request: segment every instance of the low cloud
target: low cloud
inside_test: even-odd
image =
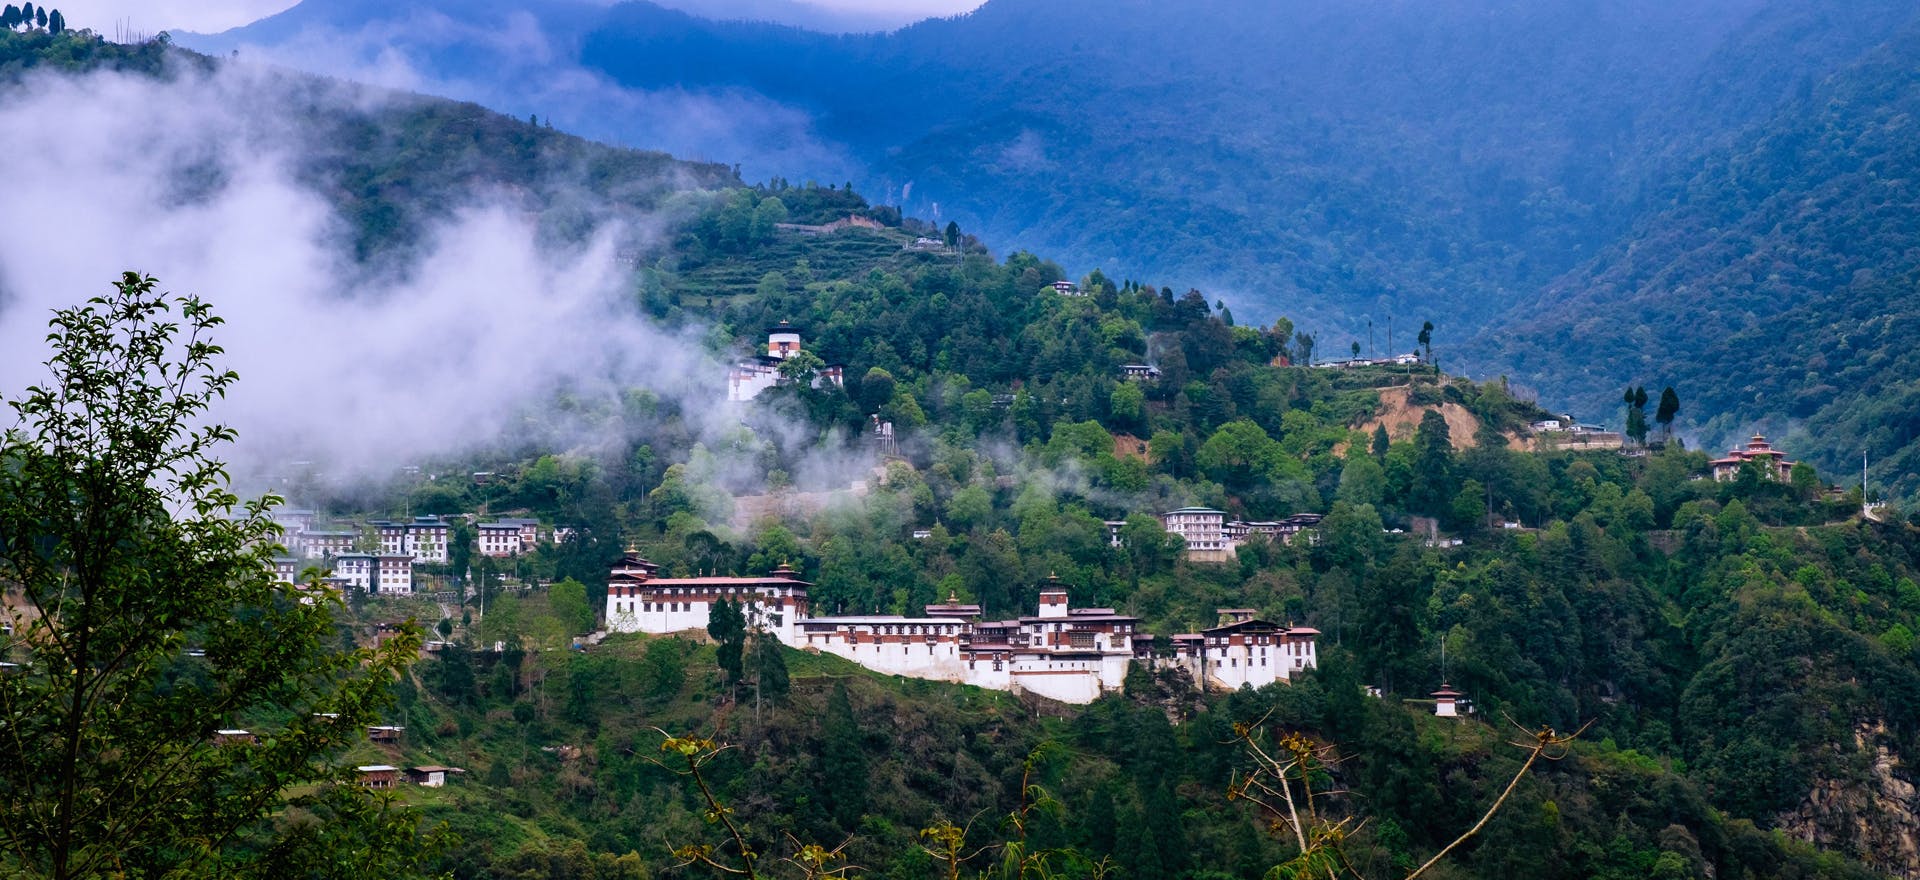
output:
[[[480,191],[431,230],[409,264],[375,275],[339,250],[344,225],[327,200],[297,177],[306,128],[262,100],[265,74],[231,65],[216,75],[185,74],[170,82],[110,73],[30,76],[0,99],[0,153],[15,160],[0,213],[0,393],[13,394],[43,378],[48,315],[103,291],[125,269],[152,274],[175,294],[197,293],[228,321],[216,337],[241,380],[214,416],[240,430],[239,457],[273,461],[299,455],[345,471],[384,472],[416,458],[478,449],[525,428],[529,415],[562,392],[593,407],[612,408],[634,387],[686,405],[702,437],[721,437],[737,424],[724,409],[724,366],[707,355],[693,336],[670,333],[640,319],[628,303],[626,273],[614,259],[615,243],[633,240],[634,228],[606,228],[583,245],[557,251],[542,245],[532,219],[506,196]],[[567,442],[565,424],[542,424],[552,441]]]
[[[346,27],[313,22],[288,37],[262,44],[245,33],[182,37],[182,44],[221,54],[236,50],[242,60],[273,64],[386,87],[472,101],[513,116],[533,115],[562,130],[614,144],[671,153],[681,158],[740,165],[749,180],[780,176],[831,181],[859,176],[860,166],[844,148],[819,136],[810,113],[743,88],[633,90],[575,62],[577,33],[552,31],[534,14],[518,9],[499,18],[461,19],[431,8],[414,8],[382,21]]]

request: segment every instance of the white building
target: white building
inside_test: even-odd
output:
[[[729,372],[729,400],[736,402],[750,400],[781,382],[779,367],[785,359],[803,351],[801,329],[783,321],[768,331],[768,340],[766,353],[755,358],[738,362]],[[818,388],[829,382],[836,386],[844,385],[844,365],[828,364],[822,367],[813,382],[813,387]]]
[[[408,539],[408,524],[382,520],[375,520],[368,523],[377,530],[381,554],[389,555],[410,554]]]
[[[1066,586],[1051,577],[1040,591],[1038,614],[1005,621],[978,622],[979,607],[948,604],[927,606],[926,617],[876,616],[814,618],[802,619],[800,648],[834,654],[881,672],[1035,694],[1068,703],[1090,703],[1103,693],[1121,689],[1128,668],[1142,644],[1150,646],[1152,637],[1139,637],[1136,618],[1104,608],[1070,608]]]
[[[523,531],[517,522],[503,522],[482,523],[476,524],[476,550],[480,555],[490,557],[506,557],[515,556],[522,552],[529,546],[523,538]]]
[[[657,566],[630,550],[611,571],[605,618],[611,632],[669,633],[706,628],[713,604],[723,599],[742,606],[749,623],[777,636],[784,644],[794,644],[795,622],[808,612],[808,583],[801,581],[793,570],[783,564],[764,577],[656,578]]]
[[[278,583],[293,584],[298,582],[298,576],[301,569],[301,559],[291,556],[275,556],[271,562],[274,577]]]
[[[405,553],[393,554],[384,553],[375,558],[374,581],[376,591],[380,594],[411,594],[413,590],[413,572],[414,556]]]
[[[332,577],[339,580],[346,586],[366,592],[372,592],[377,558],[369,554],[353,553],[342,553],[333,558]]]
[[[290,536],[310,529],[316,520],[316,512],[309,509],[279,508],[270,512],[269,518],[275,523],[281,526],[284,532]]]
[[[357,532],[350,530],[317,530],[309,529],[300,533],[299,537],[304,557],[308,559],[322,559],[351,552],[359,537]]]
[[[705,628],[713,603],[723,598],[745,605],[749,620],[793,648],[836,655],[880,672],[1034,694],[1069,703],[1087,703],[1122,687],[1130,662],[1153,662],[1153,637],[1138,631],[1138,619],[1107,608],[1071,608],[1067,587],[1055,577],[1041,585],[1037,614],[1010,620],[980,621],[981,607],[949,601],[924,608],[925,616],[874,615],[809,617],[807,584],[785,565],[764,577],[656,578],[654,565],[630,551],[611,572],[607,602],[608,629],[619,632],[667,633]],[[1196,637],[1206,639],[1185,662],[1206,685],[1221,687],[1256,686],[1291,677],[1291,670],[1313,666],[1312,629],[1289,629],[1278,635],[1274,626],[1248,619]],[[1206,666],[1210,658],[1222,662],[1218,673]]]
[[[1245,686],[1257,688],[1278,681],[1290,680],[1296,673],[1317,667],[1317,630],[1306,627],[1282,626],[1258,619],[1252,609],[1221,609],[1219,613],[1227,622],[1199,633],[1181,634],[1173,637],[1176,662],[1195,677],[1196,684],[1204,688],[1232,690]]]
[[[522,550],[530,551],[537,547],[540,542],[539,520],[531,518],[499,518],[496,523],[503,525],[512,525],[519,528]]]
[[[1186,557],[1192,561],[1215,562],[1228,561],[1233,555],[1233,546],[1224,535],[1225,515],[1223,511],[1197,507],[1187,507],[1161,514],[1160,518],[1167,532],[1181,536],[1186,541]]]
[[[450,529],[448,525],[437,517],[416,517],[407,525],[406,548],[403,552],[410,553],[417,562],[446,563],[448,559]]]

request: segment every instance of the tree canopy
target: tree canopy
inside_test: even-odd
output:
[[[268,562],[279,533],[267,516],[276,499],[239,504],[216,455],[234,433],[203,416],[237,377],[218,366],[217,316],[199,299],[161,295],[154,279],[127,272],[108,294],[54,314],[48,379],[7,400],[18,420],[0,443],[0,583],[8,591],[9,661],[20,663],[0,683],[0,873],[55,878],[200,875],[279,876],[291,865],[310,865],[323,876],[347,876],[326,852],[358,845],[371,863],[402,873],[433,849],[415,838],[411,817],[388,813],[357,787],[325,786],[300,801],[340,823],[321,835],[275,823],[293,787],[344,780],[333,761],[390,702],[389,684],[419,647],[418,630],[409,628],[380,648],[342,648],[335,627],[341,598],[316,584],[277,583]],[[213,732],[245,724],[265,726],[257,742],[219,742]]]

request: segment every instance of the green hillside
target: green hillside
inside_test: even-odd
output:
[[[779,319],[804,326],[809,352],[847,367],[845,387],[793,381],[765,393],[717,436],[701,404],[639,387],[604,412],[573,413],[603,439],[571,450],[514,449],[422,464],[423,476],[374,491],[301,486],[292,502],[341,517],[522,512],[576,534],[509,563],[474,558],[470,529],[456,529],[452,565],[422,569],[431,586],[475,585],[475,602],[353,598],[342,639],[373,640],[383,625],[416,618],[453,642],[394,684],[400,745],[358,744],[341,761],[450,764],[468,770],[444,790],[400,789],[428,824],[459,836],[437,866],[456,877],[682,877],[675,849],[720,841],[694,788],[659,765],[661,730],[732,743],[709,767],[714,790],[760,849],[785,854],[794,839],[838,846],[870,876],[935,876],[919,831],[944,819],[968,827],[968,840],[1058,850],[1059,874],[1167,878],[1265,877],[1295,849],[1228,792],[1249,766],[1233,725],[1257,722],[1333,747],[1331,818],[1354,817],[1345,849],[1362,876],[1402,876],[1473,824],[1518,768],[1514,725],[1585,731],[1569,753],[1535,767],[1485,829],[1428,877],[1860,878],[1913,872],[1910,760],[1920,749],[1920,531],[1904,520],[1863,520],[1859,495],[1829,492],[1811,466],[1779,482],[1750,467],[1725,483],[1706,478],[1708,456],[1669,442],[1657,450],[1530,451],[1517,442],[1541,412],[1502,381],[1450,376],[1430,364],[1338,368],[1294,366],[1351,354],[1364,340],[1238,323],[1206,293],[1089,272],[1064,296],[1058,264],[1023,251],[998,260],[965,236],[877,209],[845,187],[737,184],[721,169],[597,147],[457,105],[423,102],[369,118],[315,104],[320,129],[371,132],[312,166],[331,180],[387,180],[337,194],[371,262],[406,246],[406,234],[375,223],[387,198],[400,219],[499,179],[528,185],[556,236],[623,206],[667,205],[662,247],[635,257],[632,320],[705,331],[714,353],[754,349]],[[1043,577],[1061,577],[1079,605],[1115,606],[1163,636],[1215,623],[1219,607],[1239,607],[1322,630],[1322,668],[1293,684],[1209,696],[1146,674],[1087,708],[873,675],[828,659],[754,644],[727,680],[718,651],[690,639],[619,637],[573,651],[570,637],[595,630],[609,563],[629,545],[674,574],[799,569],[822,610],[907,613],[952,594],[1000,616],[1028,611]],[[1291,542],[1249,541],[1230,563],[1191,563],[1151,513],[1198,502],[1250,520],[1324,512],[1317,533]],[[733,523],[744,495],[841,487],[850,473],[869,485],[859,500],[812,515]],[[1421,701],[1445,682],[1470,695],[1474,718],[1438,720]],[[439,176],[437,155],[522,148],[520,163],[473,158],[472,177]],[[998,819],[1032,802],[1035,781],[1059,803],[1012,831]],[[874,414],[897,427],[897,449],[881,450],[864,436]],[[601,175],[580,204],[560,198],[581,170]],[[1689,386],[1685,413],[1698,424],[1719,416]],[[965,871],[1009,877],[992,850]],[[1128,381],[1121,365],[1155,364],[1158,378]],[[878,227],[801,230],[853,216]]]
[[[1436,720],[1422,705],[1368,699],[1344,667],[1264,691],[1206,698],[1140,680],[1139,689],[1068,715],[993,692],[882,677],[844,663],[789,651],[790,691],[729,703],[710,649],[682,639],[617,637],[585,653],[476,654],[427,662],[403,692],[405,742],[359,752],[359,759],[397,764],[444,763],[466,769],[444,789],[404,788],[401,799],[461,838],[440,864],[455,877],[589,877],[706,876],[705,871],[676,871],[670,849],[723,842],[691,783],[669,772],[658,729],[713,737],[733,747],[707,769],[713,789],[771,861],[806,841],[839,847],[864,876],[941,877],[918,831],[944,820],[967,826],[969,847],[990,847],[966,866],[965,876],[994,868],[1002,856],[993,846],[1023,839],[1001,820],[1019,808],[1022,783],[1042,785],[1055,808],[1029,817],[1024,842],[1110,861],[1112,877],[1257,877],[1289,855],[1287,842],[1265,832],[1255,811],[1227,797],[1229,781],[1248,756],[1233,741],[1233,724],[1263,721],[1272,730],[1306,729],[1332,738],[1343,757],[1330,780],[1348,792],[1327,808],[1331,815],[1368,819],[1347,850],[1367,876],[1397,876],[1475,820],[1520,764],[1505,722]],[[1595,738],[1531,774],[1479,838],[1447,865],[1446,877],[1634,877],[1871,877],[1870,872],[1715,812],[1707,788],[1676,771],[1680,763]],[[1080,858],[1062,856],[1060,876],[1089,876]]]
[[[826,746],[804,738],[821,713],[802,658],[788,655],[801,732],[776,728],[772,697],[761,706],[769,744],[757,744],[751,687],[733,703],[706,689],[702,709],[645,708],[643,683],[591,692],[599,712],[629,701],[644,720],[600,724],[601,750],[651,748],[647,725],[712,724],[745,747],[733,790],[766,835],[790,828],[833,843],[852,833],[864,864],[913,875],[912,831],[931,820],[1012,810],[1006,777],[1041,738],[1066,739],[1086,765],[1060,773],[1070,809],[1091,811],[1092,828],[1063,823],[1056,838],[1091,856],[1157,860],[1101,833],[1138,799],[1141,821],[1163,813],[1130,771],[1104,792],[1103,750],[1069,733],[1110,713],[1186,718],[1171,734],[1183,744],[1178,867],[1140,876],[1253,876],[1286,854],[1217,797],[1233,763],[1218,726],[1266,710],[1355,756],[1338,778],[1364,794],[1352,809],[1376,819],[1354,845],[1381,867],[1432,854],[1499,782],[1504,718],[1567,730],[1592,721],[1578,760],[1550,767],[1451,869],[1463,876],[1649,876],[1846,876],[1850,858],[1891,873],[1906,864],[1889,846],[1908,826],[1874,756],[1906,756],[1917,746],[1920,537],[1908,524],[1861,521],[1858,496],[1824,494],[1810,469],[1777,483],[1751,472],[1724,484],[1704,478],[1708,456],[1672,445],[1652,454],[1517,451],[1502,434],[1542,414],[1491,384],[1444,377],[1428,367],[1329,369],[1271,365],[1302,354],[1298,336],[1231,325],[1200,296],[1092,277],[1073,298],[1051,291],[1057,268],[1023,253],[1000,262],[977,254],[788,282],[786,288],[661,308],[666,321],[722,315],[742,346],[778,317],[804,324],[812,351],[850,366],[847,390],[787,386],[762,396],[726,449],[646,439],[599,460],[558,455],[484,465],[508,476],[484,490],[436,481],[391,509],[470,510],[481,498],[584,529],[583,538],[528,562],[531,579],[571,576],[592,587],[619,546],[632,545],[671,573],[762,571],[788,561],[814,583],[815,606],[847,612],[910,613],[951,593],[1001,615],[1023,613],[1050,573],[1072,584],[1076,603],[1120,607],[1162,635],[1212,624],[1217,607],[1248,607],[1324,631],[1324,671],[1309,682],[1196,706],[1191,698],[1145,690],[1082,710],[1047,709],[1003,734],[973,721],[925,724],[930,754],[875,738],[865,759],[956,774],[945,736],[988,736],[1001,793],[931,778],[905,784],[925,800],[878,798],[837,824],[821,824],[780,780]],[[733,493],[776,491],[823,451],[853,447],[868,412],[898,426],[903,453],[860,504],[816,516],[733,525]],[[1228,565],[1188,563],[1148,513],[1198,501],[1250,519],[1325,511],[1317,541],[1247,544]],[[1472,695],[1483,718],[1449,734],[1399,707],[1448,681]],[[1415,404],[1418,429],[1398,441],[1350,428],[1377,413],[1388,390]],[[688,229],[778,196],[764,189],[716,205]],[[1150,355],[1164,370],[1159,381],[1126,383],[1116,369]],[[651,403],[655,437],[685,436],[673,404]],[[791,252],[797,238],[737,243],[738,259]],[[869,714],[915,732],[914,708],[886,703]],[[1439,415],[1451,405],[1478,423],[1471,447]],[[1431,520],[1459,544],[1400,531]],[[936,685],[895,682],[909,694],[964,694]],[[1122,519],[1124,547],[1109,546],[1103,521]],[[1831,856],[1793,849],[1786,837],[1815,839]],[[621,776],[581,767],[600,792]],[[611,838],[605,852],[646,851],[630,838]],[[1361,681],[1384,689],[1384,702],[1360,696]],[[796,420],[810,428],[798,447],[787,441]],[[688,675],[712,661],[688,653]],[[667,807],[634,806],[650,822]],[[476,623],[483,645],[501,632]],[[433,714],[411,725],[448,727]]]
[[[1920,82],[1909,61],[1920,48],[1920,29],[1908,28],[1862,61],[1806,92],[1767,123],[1708,161],[1673,197],[1672,207],[1642,223],[1626,241],[1555,283],[1541,303],[1511,313],[1509,329],[1480,339],[1466,356],[1555,397],[1610,409],[1625,384],[1674,385],[1699,405],[1689,413],[1688,432],[1719,450],[1760,429],[1826,470],[1858,472],[1863,453],[1871,458],[1873,486],[1901,498],[1920,490],[1913,379],[1920,371],[1906,342],[1920,290],[1920,245],[1913,218],[1920,201],[1912,170],[1920,160],[1912,123],[1920,108]]]

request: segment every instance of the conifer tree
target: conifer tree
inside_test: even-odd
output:
[[[709,613],[708,634],[717,644],[717,662],[724,673],[730,687],[737,687],[743,676],[743,652],[746,627],[743,613],[737,605],[722,597],[712,605]]]
[[[862,728],[853,711],[846,684],[837,682],[829,695],[821,724],[819,760],[821,801],[831,819],[843,832],[856,828],[867,807],[867,784],[869,776],[866,757],[861,741]]]
[[[756,629],[751,639],[753,664],[755,677],[754,684],[756,699],[777,700],[786,696],[790,689],[790,676],[779,640],[769,633]]]
[[[1655,415],[1656,421],[1661,425],[1664,436],[1670,439],[1672,435],[1672,424],[1680,409],[1680,401],[1673,387],[1669,386],[1662,391]]]

